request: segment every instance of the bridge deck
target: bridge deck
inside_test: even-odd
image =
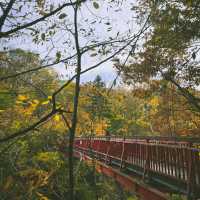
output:
[[[197,140],[192,141],[182,140],[167,140],[151,138],[132,138],[127,139],[119,138],[112,138],[109,137],[105,138],[76,138],[75,143],[75,150],[78,152],[100,161],[113,168],[117,168],[128,176],[137,176],[145,182],[163,192],[178,193],[186,195],[191,198],[196,199],[200,197],[200,151],[197,147],[199,144]]]

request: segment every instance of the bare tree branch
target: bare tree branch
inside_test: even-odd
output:
[[[122,69],[119,69],[119,70],[116,77],[115,78],[112,83],[109,89],[108,90],[107,94],[109,94],[112,89],[118,78],[121,74],[123,70],[123,69],[127,62],[131,54],[133,54],[135,51],[137,43],[141,35],[145,32],[148,27],[149,29],[149,25],[147,28],[146,25],[149,19],[149,16],[146,21],[140,31],[138,32],[136,41],[134,43],[132,46],[132,47],[127,56],[123,64],[121,64],[123,65],[119,67]]]
[[[74,54],[74,55],[68,57],[52,63],[45,65],[44,65],[34,68],[13,74],[1,77],[0,76],[0,81],[4,81],[8,79],[17,77],[23,75],[27,73],[29,73],[41,70],[45,68],[47,68],[57,64],[66,62],[71,59],[75,57],[78,54]],[[110,44],[119,43],[124,42],[132,38],[131,36],[130,38],[128,38],[121,40],[110,40],[106,41],[91,45],[83,47],[82,49],[81,47],[81,54],[86,53],[88,51],[89,51],[94,48],[97,47]],[[135,36],[134,37],[135,39]]]
[[[24,129],[20,130],[13,134],[3,138],[0,138],[0,143],[2,143],[10,141],[12,139],[14,139],[18,137],[23,136],[29,132],[34,129],[47,120],[57,113],[60,110],[52,110],[51,112],[41,118],[41,119],[30,126]]]
[[[44,16],[33,21],[23,25],[17,27],[5,32],[0,32],[0,38],[7,37],[11,34],[14,33],[15,33],[20,30],[30,27],[40,22],[45,20],[47,18],[55,14],[60,11],[64,8],[66,7],[75,5],[81,3],[79,2],[84,2],[87,0],[76,0],[78,1],[63,4],[63,5],[49,13],[44,15]],[[5,17],[4,22],[7,16],[6,14]],[[13,2],[16,0],[10,0]],[[1,25],[0,27],[1,29]]]
[[[12,8],[12,7],[16,0],[10,0],[10,1],[7,6],[5,10],[3,10],[3,14],[0,19],[0,31],[1,31],[6,19],[9,13]],[[0,33],[0,39],[1,37],[1,32]]]
[[[60,109],[57,109],[56,106],[56,95],[59,93],[66,87],[76,78],[81,75],[89,71],[98,67],[102,64],[106,62],[118,54],[131,44],[138,36],[139,35],[136,35],[128,41],[125,45],[110,56],[106,58],[100,62],[82,71],[81,72],[81,67],[79,73],[77,70],[77,74],[76,74],[69,80],[57,90],[52,94],[52,101],[53,107],[51,112],[43,117],[41,119],[30,126],[24,129],[20,130],[13,134],[7,137],[0,139],[0,143],[6,142],[17,137],[22,136],[26,134],[40,125],[44,122],[45,122],[58,112],[60,113],[64,112]],[[77,53],[78,55],[78,52],[79,52],[81,56],[83,52],[80,51],[80,47]],[[80,82],[80,76],[79,78],[79,84]],[[74,54],[73,58],[75,56]],[[81,62],[81,60],[78,61]],[[146,30],[145,28],[144,30]],[[79,64],[81,64],[80,62]],[[40,66],[39,68],[41,68]],[[80,88],[79,89],[80,91]]]
[[[5,13],[5,10],[3,6],[3,4],[4,3],[0,2],[0,7],[3,13],[4,11]]]
[[[81,75],[100,66],[102,64],[108,61],[112,58],[118,54],[122,51],[133,42],[135,38],[134,38],[131,40],[125,45],[117,51],[110,56],[106,58],[98,63],[80,72],[80,76]],[[55,110],[56,106],[56,97],[58,93],[59,93],[71,83],[77,76],[77,74],[76,74],[73,76],[64,84],[57,90],[52,94],[52,99],[53,107]]]
[[[71,131],[71,127],[67,119],[62,112],[61,115],[68,129]]]
[[[20,136],[22,136],[26,134],[32,130],[37,127],[44,122],[49,119],[54,115],[59,112],[63,112],[62,110],[58,109],[56,109],[56,99],[55,99],[57,94],[59,93],[73,81],[77,76],[77,74],[76,74],[62,86],[56,91],[52,94],[52,101],[53,105],[52,112],[51,112],[43,117],[38,121],[36,122],[32,125],[24,129],[20,130],[13,134],[7,137],[0,139],[0,143],[2,143],[12,140],[10,139],[14,139]],[[125,45],[113,54],[100,62],[82,71],[80,71],[80,75],[85,73],[91,70],[96,68],[102,64],[106,62],[122,51],[129,45],[130,45],[133,40],[134,42],[134,39],[132,39]]]
[[[44,69],[45,68],[47,68],[60,63],[62,62],[66,62],[67,60],[71,59],[76,56],[76,55],[77,54],[73,55],[67,58],[63,59],[59,61],[54,62],[46,65],[41,66],[27,70],[14,74],[6,76],[0,78],[0,81],[4,81],[11,78],[15,78],[15,77],[23,75],[27,73],[33,72]]]
[[[164,74],[162,74],[164,78],[168,81],[169,81],[175,85],[181,93],[187,100],[190,104],[198,110],[199,113],[200,111],[200,100],[197,98],[191,93],[186,89],[181,87],[180,84],[177,83],[172,77],[168,76],[167,76]]]

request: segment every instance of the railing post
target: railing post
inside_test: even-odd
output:
[[[146,154],[145,165],[143,173],[143,179],[144,181],[149,179],[149,163],[150,165],[149,160],[150,162],[149,157],[149,149],[150,151],[149,147],[148,143],[149,145],[149,139],[147,139],[146,142],[145,147],[146,145],[145,152]]]
[[[188,162],[187,177],[187,200],[192,200],[194,199],[193,195],[194,183],[194,177],[195,179],[194,174],[193,160],[192,153],[192,149],[188,148],[188,152],[187,150],[188,154],[187,156],[188,158]]]
[[[108,156],[110,149],[110,136],[109,136],[107,137],[106,138],[107,146],[107,150],[106,154],[105,161],[106,164],[110,164],[110,160],[108,163]]]
[[[92,138],[93,137],[89,136],[88,143],[88,149],[89,155],[93,157],[92,154],[92,140],[91,142]]]
[[[124,151],[125,147],[125,137],[123,137],[122,148],[121,158],[120,169],[124,168],[123,167]]]

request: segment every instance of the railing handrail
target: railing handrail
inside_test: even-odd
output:
[[[130,141],[132,140],[140,142],[145,141],[156,143],[156,142],[169,143],[175,143],[173,144],[180,143],[187,144],[192,146],[192,144],[200,144],[200,137],[176,137],[158,136],[127,136],[123,137],[115,136],[83,136],[79,137],[75,137],[78,139],[79,138],[83,139],[87,139],[87,140],[92,138],[94,140],[113,140],[118,141],[116,140],[122,141],[120,140]]]

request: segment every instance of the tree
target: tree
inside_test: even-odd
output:
[[[18,129],[31,124],[31,120],[36,120],[42,116],[50,110],[50,108],[48,104],[45,105],[44,102],[49,101],[48,97],[58,84],[56,76],[53,71],[47,70],[43,70],[39,73],[37,72],[33,72],[21,77],[16,78],[11,81],[3,81],[0,87],[1,93],[2,102],[0,105],[1,113],[1,117],[4,121],[1,128],[2,132],[1,137],[6,136],[8,137],[12,131],[16,130],[16,125]],[[11,74],[21,70],[28,69],[35,65],[39,65],[39,60],[38,55],[18,49],[17,50],[13,50],[6,53],[1,53],[2,56],[4,56],[5,63],[2,61],[0,65],[0,70],[1,74]]]
[[[62,155],[58,152],[54,152],[57,147],[57,142],[62,139],[66,128],[64,126],[61,121],[56,121],[56,125],[60,124],[61,128],[57,126],[52,127],[52,125],[56,119],[52,118],[46,124],[31,130],[29,137],[23,137],[8,143],[2,144],[0,150],[0,167],[3,171],[3,175],[1,178],[1,197],[6,199],[13,198],[14,196],[21,199],[26,198],[32,199],[39,198],[39,195],[46,197],[49,196],[56,198],[49,188],[55,187],[57,179],[64,176],[62,172],[65,168],[62,159]],[[59,86],[58,81],[54,72],[48,69],[37,72],[26,74],[26,76],[1,82],[1,92],[4,92],[5,96],[0,95],[4,102],[3,106],[1,103],[0,126],[1,131],[0,136],[1,138],[8,137],[13,132],[27,126],[31,125],[33,121],[37,120],[51,109],[50,100],[47,96]],[[8,74],[25,69],[28,69],[39,64],[39,60],[38,55],[18,49],[3,54],[3,55],[8,64],[1,63],[0,68],[0,72]],[[46,187],[46,193],[45,190],[41,192],[41,187]],[[50,180],[52,176],[58,177],[51,181]],[[61,186],[64,185],[67,183],[62,183]]]
[[[108,122],[111,110],[110,109],[110,103],[108,99],[107,92],[107,88],[106,90],[105,84],[102,80],[102,78],[98,75],[97,75],[93,82],[90,83],[84,86],[87,88],[89,88],[90,89],[85,91],[85,92],[87,96],[87,102],[85,106],[85,111],[88,112],[91,120],[91,128],[90,130],[91,134],[104,135],[106,135],[105,134],[107,123]]]
[[[183,96],[188,100],[196,111],[200,112],[199,97],[195,95],[193,89],[199,85],[199,61],[195,58],[199,51],[198,42],[199,36],[199,12],[198,1],[155,1],[141,0],[137,9],[140,11],[140,17],[147,14],[143,10],[148,10],[150,14],[150,23],[153,26],[146,37],[142,50],[134,58],[131,64],[123,68],[124,75],[126,81],[145,82],[153,78],[159,77],[168,81],[175,85]]]

